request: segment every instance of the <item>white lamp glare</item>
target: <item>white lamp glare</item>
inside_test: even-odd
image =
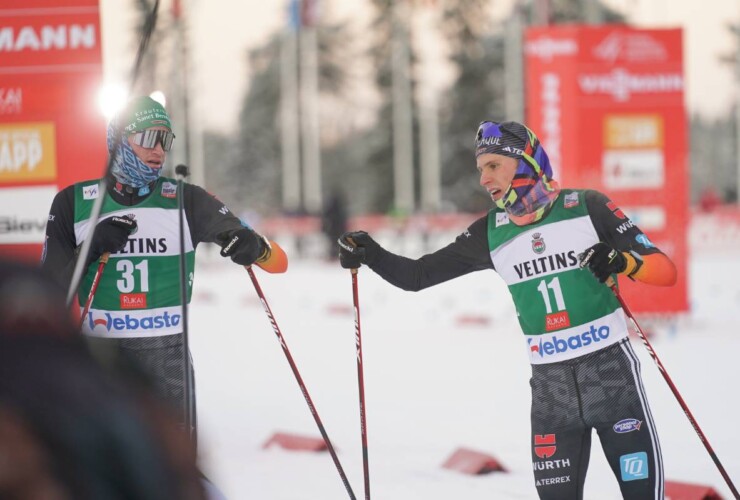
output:
[[[98,93],[98,105],[106,120],[111,120],[116,114],[123,107],[127,100],[127,92],[123,85],[116,83],[111,84],[104,84],[100,89]]]

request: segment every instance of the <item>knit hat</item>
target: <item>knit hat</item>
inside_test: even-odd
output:
[[[170,119],[166,110],[161,104],[150,97],[146,96],[132,98],[117,116],[115,121],[119,129],[127,134],[142,131],[154,127],[163,126],[172,130]]]
[[[499,123],[490,121],[485,121],[480,124],[477,132],[475,141],[476,147],[476,158],[482,154],[490,153],[499,154],[520,160],[529,141],[530,145],[536,137],[528,128],[521,124],[516,122],[503,122]]]
[[[512,218],[519,217],[521,222],[529,223],[542,217],[544,210],[557,196],[560,190],[558,185],[552,178],[552,169],[548,157],[537,136],[523,124],[516,122],[499,122],[485,121],[480,123],[475,139],[476,157],[485,154],[498,154],[518,160],[517,169],[511,184],[502,197],[496,203],[500,208],[504,208]]]

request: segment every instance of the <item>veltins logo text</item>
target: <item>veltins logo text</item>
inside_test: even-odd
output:
[[[593,342],[599,342],[608,338],[611,331],[608,326],[595,327],[591,325],[590,329],[582,333],[571,336],[566,339],[562,339],[555,336],[551,337],[551,341],[540,338],[537,344],[534,338],[529,338],[528,341],[531,355],[539,354],[540,358],[555,354],[561,354],[571,350],[576,350],[589,345]]]

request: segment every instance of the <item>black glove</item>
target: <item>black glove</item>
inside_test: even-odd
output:
[[[624,272],[627,266],[627,259],[621,252],[612,248],[605,243],[599,242],[578,255],[581,268],[588,267],[592,274],[597,278],[600,283],[604,283],[612,274],[618,274]]]
[[[363,231],[357,231],[353,232],[345,232],[338,238],[340,264],[344,269],[357,269],[363,264],[372,264],[378,256],[380,245],[371,238],[367,232]]]
[[[113,216],[98,223],[95,229],[88,259],[88,264],[96,260],[102,255],[107,252],[114,253],[123,249],[129,237],[137,228],[137,223],[133,218],[126,216]]]
[[[270,248],[266,240],[250,228],[243,227],[239,229],[220,232],[216,237],[218,244],[222,246],[220,253],[222,257],[230,257],[232,261],[240,265],[251,266],[254,262],[268,260],[270,253]]]

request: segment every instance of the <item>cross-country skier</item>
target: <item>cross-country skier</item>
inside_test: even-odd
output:
[[[593,428],[597,431],[605,454],[625,499],[663,499],[663,468],[658,437],[642,383],[638,359],[630,345],[625,314],[605,281],[617,274],[652,285],[672,286],[676,279],[676,267],[606,195],[594,190],[562,189],[553,178],[547,154],[534,133],[520,122],[481,122],[475,138],[475,153],[481,186],[487,190],[496,206],[474,222],[448,246],[415,260],[387,252],[364,231],[347,232],[340,237],[340,262],[343,268],[356,268],[364,263],[388,282],[404,290],[417,291],[475,271],[493,269],[506,281],[513,298],[532,367],[531,446],[535,485],[541,499],[582,499]]]
[[[104,253],[111,252],[110,260],[105,267],[89,311],[83,321],[83,332],[107,344],[112,343],[123,353],[130,355],[152,380],[161,396],[178,412],[180,421],[185,423],[187,410],[193,436],[196,430],[194,381],[190,389],[190,407],[185,410],[183,334],[179,262],[180,249],[179,218],[176,180],[161,177],[162,168],[175,138],[167,112],[161,104],[148,97],[139,97],[131,100],[108,126],[107,139],[109,154],[116,154],[106,193],[98,193],[99,179],[80,182],[65,188],[56,195],[50,210],[41,266],[68,287],[79,251],[90,230],[89,218],[96,197],[105,196],[78,296],[80,303],[85,304],[97,267],[95,263]],[[185,241],[187,297],[190,301],[194,274],[195,249],[200,242],[216,242],[222,246],[221,255],[244,267],[258,262],[264,265],[276,256],[267,240],[239,220],[223,203],[200,187],[184,183]]]

